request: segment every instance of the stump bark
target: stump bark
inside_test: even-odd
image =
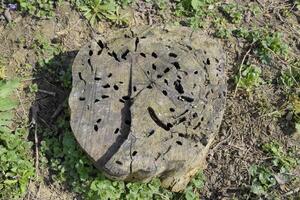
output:
[[[75,59],[72,71],[73,85],[69,100],[71,111],[71,126],[78,143],[94,162],[96,167],[102,170],[106,176],[112,179],[128,181],[147,181],[154,177],[160,177],[163,186],[169,188],[173,191],[183,191],[190,179],[199,169],[204,168],[207,152],[220,126],[225,106],[226,89],[226,78],[224,70],[225,58],[220,45],[202,33],[187,28],[171,27],[140,27],[116,32],[96,41],[92,41],[81,49]]]

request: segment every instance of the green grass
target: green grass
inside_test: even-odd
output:
[[[239,87],[244,89],[249,93],[257,86],[262,82],[262,79],[260,78],[261,74],[261,69],[258,67],[254,65],[245,65],[243,64],[240,68],[240,74],[235,77],[236,87]]]
[[[121,9],[131,3],[133,2],[129,0],[123,0],[119,1],[115,0],[71,0],[71,1],[80,12],[82,12],[85,17],[90,23],[92,26],[96,25],[99,21],[103,20],[107,20],[118,26],[126,26],[129,22],[129,15],[127,14],[121,14],[120,11]]]
[[[286,98],[286,103],[284,108],[286,112],[287,113],[292,115],[292,119],[294,123],[295,129],[295,133],[293,134],[299,134],[300,132],[300,94],[299,90],[300,86],[300,61],[299,59],[295,59],[290,61],[288,68],[286,71],[281,72],[281,75],[279,79],[279,82],[285,92]]]
[[[129,15],[120,13],[120,10],[133,2],[132,0],[69,0],[69,2],[75,6],[86,18],[92,25],[96,25],[99,21],[104,20],[108,20],[114,24],[121,26],[128,25]],[[39,19],[47,19],[51,18],[55,16],[55,9],[64,2],[61,0],[30,0],[32,1],[24,0],[15,0],[11,2],[18,3],[18,4],[21,11]]]
[[[284,184],[288,186],[289,183],[291,183],[291,187],[295,187],[294,182],[299,182],[299,177],[292,175],[291,171],[300,164],[300,157],[297,156],[297,153],[300,149],[296,147],[290,147],[286,152],[283,147],[279,142],[275,141],[271,141],[271,142],[263,144],[262,147],[263,151],[271,158],[263,165],[254,165],[249,168],[249,173],[251,177],[251,184],[250,191],[254,194],[258,196],[264,196],[265,198],[269,198],[273,199],[280,196],[279,192],[277,188],[280,184]]]
[[[224,4],[221,8],[221,9],[224,14],[229,20],[232,23],[236,24],[240,24],[244,16],[243,13],[244,12],[243,8],[238,5],[239,4],[233,3],[229,3],[231,4]]]
[[[176,3],[176,9],[174,13],[176,16],[181,17],[183,16],[187,18],[185,20],[190,27],[195,28],[203,27],[207,18],[214,15],[214,11],[215,7],[213,5],[218,1],[216,0],[201,0],[203,1],[195,0],[185,0],[181,1],[177,0]]]
[[[8,81],[0,80],[0,192],[0,199],[16,199],[23,196],[27,190],[27,186],[31,178],[35,177],[35,170],[33,166],[32,154],[31,149],[32,143],[28,141],[27,142],[28,130],[26,127],[18,128],[13,128],[14,110],[18,105],[18,101],[14,100],[12,96],[16,89],[19,85],[19,81]]]
[[[276,180],[274,176],[268,168],[261,166],[254,165],[249,168],[249,173],[252,178],[251,187],[251,192],[259,196],[263,195],[267,195],[270,191],[272,187],[276,185]]]
[[[259,59],[263,64],[268,64],[274,56],[279,56],[283,58],[286,58],[288,54],[289,49],[286,43],[283,41],[282,34],[278,32],[273,32],[269,30],[265,29],[254,29],[238,28],[233,31],[234,35],[239,38],[242,38],[253,46],[253,51],[254,53]]]
[[[26,0],[17,0],[15,1],[19,4],[21,11],[22,11],[38,18],[42,18],[46,19],[55,16],[55,7],[59,5],[62,1],[63,0],[34,0],[30,1]]]
[[[194,177],[189,184],[185,190],[184,196],[186,200],[196,200],[200,199],[200,195],[201,191],[203,188],[205,184],[205,179],[206,179],[204,174],[203,171],[199,171]]]

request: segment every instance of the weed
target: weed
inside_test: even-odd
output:
[[[3,132],[9,132],[10,130],[11,122],[12,124],[13,113],[12,109],[14,109],[18,104],[18,102],[9,98],[10,96],[17,87],[18,87],[19,83],[18,81],[6,81],[2,80],[1,82],[0,80],[0,92],[1,90],[0,97],[0,131]]]
[[[300,61],[298,59],[292,60],[289,64],[289,69],[281,73],[280,82],[282,85],[287,97],[285,98],[287,99],[286,104],[286,111],[290,113],[292,115],[292,119],[295,124],[295,128],[299,133],[300,127],[300,96],[299,92],[300,80]]]
[[[165,10],[168,8],[168,1],[166,0],[154,0],[155,7],[156,5],[159,9],[160,10],[164,11]]]
[[[39,18],[50,18],[54,16],[55,14],[54,10],[57,5],[63,1],[61,0],[30,0],[32,1],[24,0],[17,0],[18,4],[19,3],[21,10],[21,11],[28,12],[29,14]]]
[[[182,1],[176,0],[177,4],[176,8],[175,15],[180,16],[184,16],[188,17],[187,21],[190,27],[196,28],[203,27],[204,25],[205,19],[209,16],[210,16],[214,15],[213,8],[214,8],[213,4],[216,3],[216,0],[201,0],[203,1],[195,0],[186,0]]]
[[[49,72],[56,77],[58,76],[54,73],[58,73],[55,71],[53,71],[52,67],[48,65],[50,60],[56,55],[57,55],[63,51],[63,48],[58,44],[54,44],[49,41],[49,40],[39,33],[37,34],[36,34],[34,42],[31,44],[30,48],[34,50],[34,51],[37,56],[37,63],[40,69],[41,70],[45,70]]]
[[[275,32],[271,33],[266,30],[262,29],[249,30],[242,28],[240,28],[233,31],[235,36],[243,38],[254,46],[254,50],[253,51],[259,58],[262,62],[266,64],[270,62],[270,61],[273,56],[274,55],[286,58],[288,54],[288,47],[285,43],[282,38],[282,34],[277,32]]]
[[[250,92],[252,91],[254,87],[258,86],[262,81],[260,77],[261,73],[261,69],[254,65],[242,65],[241,68],[241,74],[235,77],[236,86],[244,89],[248,92]]]
[[[124,182],[117,181],[113,181],[105,180],[105,178],[103,177],[99,178],[97,177],[96,179],[92,181],[87,195],[89,199],[96,199],[100,197],[104,199],[112,199],[112,200],[116,199],[120,199],[122,194],[125,190],[125,186]]]
[[[297,160],[292,154],[292,152],[289,152],[289,154],[284,151],[282,145],[281,145],[276,141],[272,141],[274,142],[267,143],[262,146],[263,150],[269,154],[273,158],[272,161],[273,167],[277,168],[276,172],[277,171],[284,173],[290,171],[292,168],[296,166],[298,161]]]
[[[235,4],[232,3],[228,4],[224,4],[221,8],[222,12],[228,17],[231,23],[237,24],[241,23],[241,19],[242,20],[244,16],[243,17],[243,12],[244,12],[242,8],[237,5],[239,4]]]
[[[128,13],[122,14],[120,12],[120,8],[118,5],[118,8],[117,6],[114,14],[107,14],[107,16],[105,16],[115,24],[119,26],[124,26],[128,24],[129,24],[129,15]]]
[[[214,35],[219,38],[226,39],[230,37],[231,35],[232,34],[230,29],[228,28],[226,20],[223,18],[217,18],[213,21],[213,25],[215,29],[215,31]]]
[[[260,166],[254,165],[249,168],[249,172],[251,176],[251,192],[259,196],[264,195],[264,196],[277,195],[278,191],[272,190],[276,186],[279,184],[282,184],[293,181],[297,181],[295,177],[290,175],[290,171],[298,165],[300,164],[300,159],[296,156],[297,148],[289,148],[288,151],[284,151],[283,147],[280,143],[276,141],[271,141],[273,142],[266,143],[262,145],[262,149],[271,157],[271,165],[267,167],[265,166]]]
[[[270,170],[262,166],[261,166],[254,165],[249,168],[249,173],[252,179],[251,186],[251,192],[257,195],[263,195],[267,193],[272,187],[276,185],[276,180],[274,176]]]
[[[35,52],[39,58],[39,59],[44,58],[50,57],[56,55],[62,51],[62,48],[58,45],[60,44],[55,44],[51,43],[48,39],[43,36],[42,34],[38,33],[37,35],[36,33],[35,39],[31,46],[29,47],[35,50]]]
[[[129,18],[128,18],[127,14],[122,15],[121,13],[120,15],[120,7],[123,7],[133,2],[132,0],[123,0],[119,1],[113,0],[71,0],[71,1],[83,14],[90,23],[92,25],[96,25],[98,21],[102,20],[103,19],[109,20],[117,25],[127,25],[128,23]]]
[[[12,110],[18,106],[18,101],[12,99],[11,96],[16,89],[19,85],[19,81],[13,80],[15,81],[0,81],[0,158],[0,188],[1,192],[0,195],[0,199],[15,199],[20,197],[25,194],[27,186],[29,182],[30,178],[34,176],[34,170],[33,163],[31,159],[31,142],[26,141],[25,139],[28,135],[28,131],[25,127],[23,128],[18,128],[14,130],[12,128],[14,114]]]
[[[300,123],[300,97],[298,93],[298,95],[296,94],[291,94],[289,98],[290,110],[292,114],[293,119],[295,123],[295,126],[298,127],[299,127]]]
[[[282,72],[281,71],[281,75],[280,80],[283,85],[284,85],[284,89],[287,91],[291,90],[293,86],[296,86],[294,85],[298,82],[296,82],[294,77],[293,76],[293,72],[290,70]]]
[[[94,25],[99,21],[104,18],[104,19],[107,18],[107,15],[112,15],[115,13],[117,5],[115,1],[111,1],[95,0],[90,0],[88,1],[77,1],[77,5],[79,9],[91,24]]]
[[[118,4],[123,6],[127,6],[131,4],[137,0],[117,0],[117,2]]]
[[[296,6],[297,9],[300,10],[300,0],[295,0],[295,2],[294,2]]]
[[[38,86],[35,82],[34,84],[29,85],[29,89],[30,93],[37,93],[38,91]]]
[[[184,195],[186,200],[196,200],[200,198],[199,195],[199,190],[200,190],[204,187],[205,181],[205,177],[203,173],[203,171],[199,171],[196,175],[191,181],[188,186],[185,190]]]
[[[282,34],[280,33],[270,33],[272,34],[267,34],[263,39],[258,41],[257,46],[258,44],[258,47],[256,51],[261,60],[266,63],[267,62],[269,61],[271,56],[270,54],[274,53],[277,55],[281,56],[286,57],[288,52],[288,47],[282,40]]]
[[[262,11],[258,4],[254,3],[250,3],[249,5],[249,9],[254,16],[257,16],[261,14],[262,12]]]
[[[287,92],[290,93],[294,87],[299,87],[300,83],[300,60],[293,60],[289,65],[289,69],[281,73],[280,81],[281,83],[284,87],[283,89]]]
[[[0,169],[1,173],[0,178],[0,188],[1,190],[0,199],[14,199],[20,197],[25,194],[27,190],[27,186],[29,182],[30,178],[34,177],[34,172],[33,161],[31,157],[31,149],[32,143],[25,140],[28,134],[28,129],[27,131],[25,127],[21,129],[16,129],[14,133],[5,132],[1,133],[0,138],[0,155],[1,159],[0,164]]]
[[[170,199],[172,195],[171,193],[163,190],[160,186],[160,181],[157,179],[153,179],[153,180],[148,183],[149,184],[137,183],[130,183],[126,184],[126,188],[130,191],[126,194],[126,200],[131,200],[150,199]]]

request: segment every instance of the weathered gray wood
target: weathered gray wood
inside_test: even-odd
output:
[[[76,138],[81,146],[94,161],[96,166],[104,172],[110,178],[129,181],[147,181],[153,177],[160,177],[164,186],[170,188],[174,191],[182,191],[197,170],[204,167],[207,151],[220,125],[225,105],[226,83],[224,68],[225,58],[219,44],[205,36],[200,32],[194,32],[187,28],[140,27],[136,29],[128,29],[110,35],[103,40],[93,41],[81,49],[76,58],[73,65],[73,86],[69,101],[71,112],[71,126]]]

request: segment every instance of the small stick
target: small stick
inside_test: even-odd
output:
[[[23,112],[24,116],[22,117],[26,118],[26,116],[28,116],[27,112],[26,112],[24,107],[23,102],[17,89],[16,92],[16,93],[20,102]]]
[[[285,197],[299,192],[300,191],[300,187],[297,188],[288,192],[284,194],[283,193],[283,197]]]
[[[249,54],[251,52],[253,43],[252,43],[249,49],[244,56],[240,65],[239,70],[239,75],[238,80],[236,84],[236,86],[234,92],[234,97],[235,97],[239,83],[241,78],[243,66],[246,58]]]
[[[265,6],[260,0],[256,0],[256,2],[264,8]]]
[[[39,92],[51,95],[52,96],[56,96],[56,93],[55,92],[51,92],[46,90],[38,89],[38,93]]]
[[[34,134],[35,142],[35,154],[36,160],[35,164],[36,172],[36,176],[38,179],[39,173],[39,157],[38,144],[37,129],[37,124],[35,124],[35,130]]]
[[[148,10],[147,15],[148,25],[152,25],[153,23],[152,17],[150,12]]]
[[[227,135],[230,131],[230,135],[228,136],[226,136],[228,137],[223,140],[219,142],[212,148],[212,152],[216,151],[220,145],[223,145],[221,144],[225,143],[231,138],[232,134],[231,128],[230,127],[226,133]]]
[[[41,79],[41,77],[34,77],[30,78],[26,78],[20,80],[23,82],[28,81],[31,81]]]
[[[51,118],[52,120],[56,118],[63,109],[63,108],[65,101],[65,100],[60,104],[59,105],[55,111],[52,115]]]
[[[39,176],[39,154],[38,143],[37,128],[38,128],[37,125],[37,114],[39,110],[38,105],[33,105],[32,110],[32,126],[33,124],[35,128],[34,133],[35,149],[35,162],[36,174],[36,178],[40,177]]]

